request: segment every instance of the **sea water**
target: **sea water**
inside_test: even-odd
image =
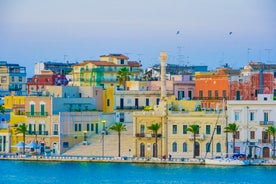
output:
[[[106,163],[84,162],[47,162],[25,161],[9,161],[1,160],[0,163],[1,174],[0,179],[0,183],[10,184],[8,183],[41,184],[64,183],[68,184],[73,183],[114,183],[147,184],[162,183],[166,184],[170,183],[174,184],[185,183],[266,183],[276,183],[276,166],[217,166],[195,165],[173,164],[143,164],[121,163]]]

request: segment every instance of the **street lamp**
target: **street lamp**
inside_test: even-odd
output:
[[[101,135],[102,133],[102,158],[104,158],[104,140],[105,130],[105,126],[106,120],[102,120],[103,127],[102,130]]]

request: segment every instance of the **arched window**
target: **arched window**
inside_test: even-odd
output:
[[[145,127],[142,123],[140,126],[140,133],[143,134],[145,133]]]
[[[175,141],[172,145],[172,152],[177,152],[177,143]]]
[[[187,147],[187,143],[185,141],[183,144],[183,152],[187,152],[188,151]]]
[[[206,143],[206,152],[210,152],[210,143]]]
[[[221,145],[222,144],[218,143],[216,145],[216,152],[221,152]]]

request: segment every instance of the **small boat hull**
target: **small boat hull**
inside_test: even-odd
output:
[[[245,166],[250,164],[251,163],[247,160],[243,160],[228,158],[220,158],[216,159],[205,159],[205,164],[208,165],[218,165],[233,166]]]

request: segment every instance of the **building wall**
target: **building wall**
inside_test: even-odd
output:
[[[103,91],[103,95],[102,102],[103,112],[114,112],[115,106],[115,95],[114,97],[115,92],[113,91],[115,91],[114,87],[110,87],[112,86],[106,88],[108,89],[104,90]]]
[[[95,98],[86,98],[82,97],[84,98],[52,98],[53,102],[52,111],[53,114],[58,114],[59,112],[63,112],[80,111],[91,111],[96,110],[96,102]]]
[[[66,98],[71,97],[75,98],[80,97],[79,90],[78,86],[46,86],[45,89],[45,95],[50,95],[54,97],[61,97]]]
[[[215,90],[218,90],[218,97],[223,97],[223,90],[226,90],[226,94],[228,95],[228,75],[226,74],[210,73],[208,72],[204,73],[196,72],[195,75],[195,79],[196,95],[194,96],[199,97],[200,97],[199,91],[201,91],[203,92],[203,96],[201,97],[215,97]],[[212,95],[210,96],[208,95],[208,91],[212,91]]]
[[[151,111],[147,112],[138,112],[134,113],[133,120],[133,154],[134,157],[141,157],[140,152],[141,154],[141,145],[143,144],[145,147],[145,158],[149,158],[153,157],[153,145],[155,142],[155,138],[152,134],[152,133],[147,127],[151,125],[151,124],[160,123],[161,127],[158,132],[158,134],[162,135],[157,139],[157,144],[158,152],[157,157],[160,158],[165,155],[166,155],[165,140],[165,124],[165,120],[163,116],[162,118],[162,114],[154,112],[155,111]],[[144,127],[144,132],[142,132],[141,127],[142,124]]]
[[[168,146],[169,154],[174,158],[193,158],[193,133],[189,132],[184,133],[183,128],[184,125],[188,127],[193,124],[199,125],[200,128],[196,140],[199,144],[200,149],[198,158],[204,158],[206,153],[206,144],[210,142],[211,138],[213,132],[216,127],[216,123],[221,129],[221,134],[214,133],[213,141],[210,147],[210,151],[207,155],[207,157],[212,157],[212,147],[213,149],[213,156],[225,156],[226,149],[225,145],[226,141],[226,137],[223,131],[224,127],[225,127],[223,123],[225,118],[224,118],[223,114],[219,114],[215,113],[207,114],[203,111],[198,112],[190,112],[185,114],[181,114],[169,113],[168,120]],[[210,125],[210,132],[206,134],[206,125]],[[183,143],[187,143],[187,150],[183,150]],[[221,147],[221,150],[217,150],[216,147],[217,143],[219,143]],[[177,147],[177,150],[173,150],[173,143],[176,143]],[[177,127],[176,132],[173,131],[173,126]]]
[[[12,109],[14,105],[21,105],[25,104],[25,96],[5,96],[4,99],[4,108],[7,109],[11,110]]]
[[[263,132],[267,129],[268,126],[276,126],[276,101],[273,100],[273,94],[258,94],[258,100],[233,100],[227,101],[228,112],[227,113],[228,118],[228,122],[232,122],[236,123],[239,127],[239,137],[236,141],[236,146],[239,150],[239,152],[248,155],[248,154],[255,155],[258,157],[263,157],[265,156],[263,152],[264,148],[269,148],[269,156],[273,155],[272,154],[272,146],[273,142],[272,140],[272,136],[268,136],[268,142],[262,141],[264,140],[263,136]],[[233,150],[232,143],[232,136],[230,136],[228,140],[229,142],[229,150]],[[251,138],[251,132],[254,132],[255,136]],[[264,118],[267,112],[267,120]]]

